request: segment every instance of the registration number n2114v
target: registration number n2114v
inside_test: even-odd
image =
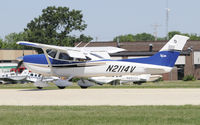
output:
[[[135,70],[136,66],[130,66],[116,65],[109,65],[106,70],[106,72],[130,72],[131,73]]]

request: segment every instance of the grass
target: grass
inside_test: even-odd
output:
[[[144,83],[141,85],[137,85],[130,83],[131,84],[126,84],[114,86],[107,84],[106,84],[102,86],[96,85],[92,87],[90,87],[90,89],[95,88],[100,88],[98,89],[105,88],[200,88],[200,81],[198,80],[194,81],[165,81],[157,82],[153,83],[153,82]],[[0,84],[0,89],[35,89],[36,87],[31,83],[28,83],[24,84]],[[58,89],[55,84],[51,83],[50,82],[49,86],[44,88],[45,89]],[[70,86],[66,88],[75,89],[79,89],[80,87],[75,83],[71,86]]]
[[[0,106],[0,124],[3,125],[198,125],[200,122],[200,106],[195,106],[188,105],[184,106]]]

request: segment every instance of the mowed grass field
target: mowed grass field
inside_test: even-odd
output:
[[[187,105],[185,106],[0,106],[0,125],[200,125],[200,106],[195,106]]]
[[[200,88],[200,80],[192,81],[183,81],[179,80],[181,81],[168,81],[154,82],[150,82],[144,83],[141,85],[139,85],[131,83],[119,85],[114,86],[116,85],[105,84],[101,86],[96,84],[96,85],[89,88],[90,89],[97,88],[101,89],[108,88]],[[34,83],[29,83],[21,84],[17,83],[19,84],[0,84],[0,89],[36,89],[36,87],[32,84]],[[58,89],[55,84],[51,83],[50,82],[49,86],[44,88],[45,89]],[[67,88],[72,89],[76,89],[80,88],[75,82],[72,86],[66,87],[67,90]]]

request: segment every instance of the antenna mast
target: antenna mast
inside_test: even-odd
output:
[[[154,30],[153,34],[155,38],[155,41],[157,41],[158,35],[158,27],[162,26],[158,24],[154,24],[152,25]]]
[[[169,21],[169,15],[170,9],[168,7],[168,0],[166,0],[166,39],[169,40],[168,32],[168,28],[169,24],[168,25]]]

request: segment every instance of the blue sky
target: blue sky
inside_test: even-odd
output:
[[[153,34],[154,30],[152,25],[157,24],[162,25],[158,29],[158,36],[162,37],[165,36],[166,30],[165,26],[166,14],[166,0],[2,0],[0,6],[0,37],[2,38],[10,33],[15,32],[21,32],[26,26],[26,24],[36,17],[40,16],[42,10],[48,6],[65,6],[74,9],[81,10],[85,21],[88,26],[86,30],[81,33],[92,36],[94,38],[98,37],[98,41],[107,41],[112,40],[115,36],[123,34],[133,34],[145,32]],[[171,10],[169,16],[169,31],[176,30],[186,33],[196,33],[200,36],[200,6],[199,8],[200,2],[199,0],[168,0],[168,6]],[[72,35],[79,35],[81,32],[73,32]]]

